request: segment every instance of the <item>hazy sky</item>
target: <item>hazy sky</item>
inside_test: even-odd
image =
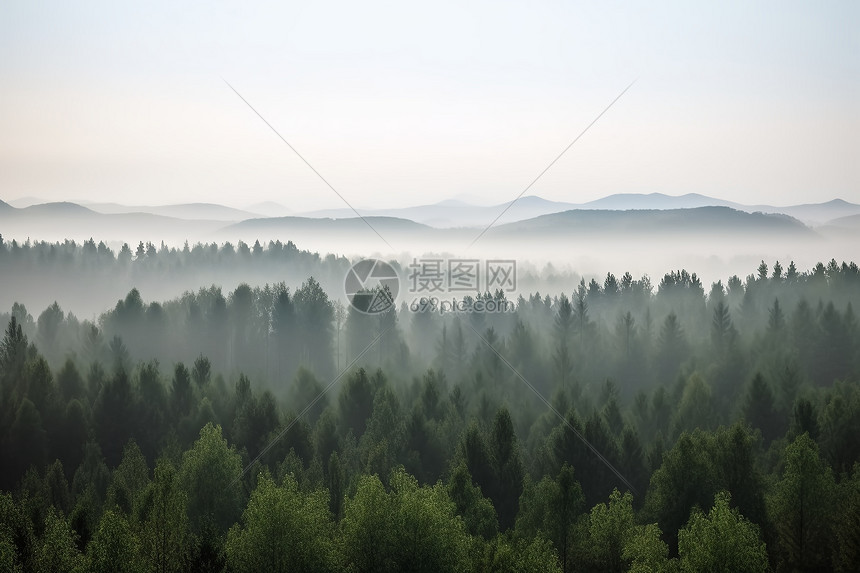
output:
[[[221,81],[226,78],[356,207],[420,205],[458,196],[489,204],[513,199],[631,80],[639,80],[529,193],[577,203],[620,192],[704,193],[747,203],[791,204],[841,198],[860,203],[860,6],[859,2],[720,2],[704,9],[691,3],[526,2],[275,2],[268,4],[209,2],[46,2],[7,0],[0,8],[0,199],[35,196],[48,200],[82,200],[148,204],[206,201],[241,206],[274,200],[296,210],[343,206],[338,198]]]

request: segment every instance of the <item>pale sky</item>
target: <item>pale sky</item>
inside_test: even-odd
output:
[[[630,81],[639,80],[529,192],[551,200],[582,202],[619,192],[703,193],[745,203],[793,204],[841,198],[860,204],[860,4],[856,2],[721,2],[698,8],[693,3],[525,2],[271,2],[51,2],[7,0],[0,8],[0,200],[34,196],[47,200],[113,201],[130,204],[214,202],[240,207],[273,200],[296,210],[342,207],[342,203],[221,80],[226,79],[355,207],[407,206],[462,196],[485,204],[512,200]]]

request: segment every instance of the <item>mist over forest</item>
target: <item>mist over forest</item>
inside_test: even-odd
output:
[[[0,347],[0,554],[3,570],[40,571],[386,571],[687,571],[852,570],[860,557],[860,331],[854,309],[860,302],[860,268],[852,261],[830,257],[802,267],[790,259],[756,261],[740,273],[704,280],[692,266],[635,275],[623,268],[587,275],[519,261],[516,289],[458,293],[459,307],[409,289],[415,258],[391,259],[401,291],[384,312],[371,313],[346,294],[344,280],[355,260],[299,249],[292,241],[199,243],[176,247],[148,242],[116,249],[93,241],[0,241],[4,333]]]
[[[859,573],[860,560],[860,2],[348,2],[119,2],[3,0],[0,17],[0,573]]]

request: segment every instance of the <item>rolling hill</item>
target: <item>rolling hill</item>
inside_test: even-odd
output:
[[[203,220],[233,222],[240,221],[258,216],[256,213],[233,208],[218,204],[210,203],[193,203],[156,206],[128,206],[116,203],[89,203],[85,206],[94,211],[104,214],[120,214],[143,213],[188,220]]]
[[[801,222],[788,216],[779,214],[748,213],[727,207],[699,207],[686,209],[596,210],[577,209],[498,226],[486,233],[490,236],[540,235],[563,236],[596,234],[597,238],[607,234],[633,236],[664,236],[687,235],[696,236],[713,235],[729,237],[740,234],[759,234],[814,237],[815,233]]]
[[[61,241],[67,239],[82,241],[92,237],[101,240],[119,242],[151,241],[158,244],[163,240],[169,242],[183,241],[188,238],[208,238],[211,233],[224,225],[222,221],[192,221],[144,213],[102,214],[75,203],[60,202],[35,205],[19,209],[7,205],[0,209],[0,231],[7,239]]]

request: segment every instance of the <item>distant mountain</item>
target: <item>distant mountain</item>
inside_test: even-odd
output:
[[[506,209],[511,202],[490,206],[478,206],[454,199],[432,204],[420,205],[412,207],[385,209],[357,209],[360,215],[366,217],[392,217],[412,220],[427,225],[439,228],[480,227],[488,225],[501,214],[500,223],[522,220],[545,214],[561,211],[577,207],[573,204],[549,201],[536,196],[528,196],[518,199],[511,208]],[[350,218],[356,216],[355,212],[347,208],[338,208],[301,213],[301,216],[315,218]]]
[[[833,220],[839,218],[860,214],[860,205],[848,202],[841,199],[835,199],[824,203],[814,204],[805,204],[780,208],[773,208],[766,210],[769,212],[779,212],[787,214],[813,225],[821,225]]]
[[[860,215],[860,206],[841,200],[780,208],[763,205],[700,205],[704,203],[730,203],[696,193],[674,197],[658,193],[644,194],[619,194],[582,204],[550,201],[537,196],[525,196],[510,206],[510,202],[480,207],[454,199],[432,204],[393,209],[359,211],[398,252],[412,247],[433,250],[444,248],[459,249],[474,239],[478,232],[499,218],[486,237],[528,241],[540,237],[542,241],[556,237],[599,237],[607,241],[619,237],[647,236],[748,237],[763,232],[770,236],[817,237],[806,225],[812,226],[828,236],[845,235],[837,229],[855,229],[845,217]],[[210,203],[142,207],[105,203],[83,206],[72,202],[47,203],[19,209],[0,201],[0,230],[6,238],[53,240],[98,238],[119,241],[247,240],[289,239],[308,248],[356,252],[364,247],[386,251],[391,250],[352,210],[343,208],[280,217],[258,216],[253,212]],[[275,203],[251,205],[250,209],[267,209],[266,216],[286,207]],[[355,242],[355,237],[370,240],[366,243]]]
[[[568,250],[575,245],[579,252],[593,252],[608,244],[629,244],[633,250],[662,245],[674,245],[699,251],[695,245],[724,245],[732,243],[738,248],[767,241],[779,245],[820,240],[820,236],[796,219],[780,214],[748,213],[726,207],[699,207],[691,209],[609,210],[579,209],[549,214],[496,226],[487,232],[478,248],[505,249],[506,256],[528,256],[529,251],[536,256],[554,249]],[[405,219],[369,216],[363,220],[357,217],[335,219],[329,218],[290,217],[255,219],[227,226],[215,233],[219,240],[252,242],[256,239],[290,241],[304,248],[326,252],[351,254],[389,253],[464,252],[478,234],[477,228],[437,228]]]
[[[682,209],[596,210],[581,209],[546,215],[523,221],[501,225],[487,232],[488,237],[528,235],[535,236],[588,236],[596,239],[621,235],[646,237],[652,235],[668,236],[687,235],[693,237],[714,236],[729,239],[733,236],[752,234],[784,235],[814,237],[815,233],[801,222],[788,216],[779,214],[749,213],[727,207],[714,207]]]
[[[860,206],[838,199],[826,203],[781,207],[766,205],[745,205],[694,193],[677,196],[666,195],[661,193],[644,194],[616,194],[585,203],[575,203],[552,201],[536,196],[525,196],[514,202],[509,201],[491,206],[479,206],[456,200],[448,200],[437,203],[411,207],[387,209],[358,209],[361,216],[380,216],[404,218],[439,228],[470,227],[484,227],[501,214],[498,224],[502,224],[525,220],[544,215],[572,210],[668,210],[718,206],[731,208],[749,213],[758,212],[789,215],[810,225],[818,225],[838,217],[860,213]],[[298,216],[317,218],[350,218],[356,216],[354,212],[346,207],[301,213]]]
[[[363,219],[357,217],[347,218],[314,218],[290,216],[286,217],[249,219],[226,227],[220,230],[219,234],[245,233],[249,232],[263,237],[270,233],[297,232],[304,232],[309,231],[327,236],[333,233],[351,233],[357,230],[364,231],[370,230],[368,223],[381,234],[385,232],[423,232],[434,229],[425,225],[409,220],[390,217],[367,217]]]
[[[361,216],[406,219],[437,228],[484,228],[498,217],[497,225],[526,220],[545,215],[573,210],[668,210],[718,206],[731,208],[750,213],[757,212],[789,215],[811,226],[821,226],[837,218],[860,214],[860,206],[840,199],[818,204],[809,204],[780,207],[769,205],[744,205],[695,193],[673,196],[660,193],[639,194],[627,193],[611,195],[584,203],[574,203],[548,200],[538,196],[525,196],[511,204],[511,200],[491,206],[473,204],[460,199],[448,199],[437,203],[398,208],[370,209],[358,209]],[[235,222],[261,218],[300,217],[306,218],[349,219],[356,218],[356,213],[347,207],[294,213],[287,207],[275,202],[264,202],[251,205],[246,209],[237,209],[214,203],[196,203],[156,206],[124,205],[116,203],[88,203],[83,206],[101,214],[120,214],[143,213],[187,220]]]
[[[834,239],[842,239],[850,241],[854,245],[860,244],[860,214],[856,214],[837,218],[830,221],[823,225],[816,227],[816,231],[829,238]]]
[[[53,202],[33,205],[20,209],[23,213],[32,214],[37,214],[51,216],[76,216],[96,213],[92,210],[75,203],[67,202]]]
[[[28,196],[8,201],[8,204],[14,207],[19,208],[23,208],[28,207],[32,205],[42,204],[48,202],[43,199],[36,197]]]
[[[695,193],[691,193],[679,196],[671,196],[660,193],[640,194],[616,194],[582,204],[580,208],[621,210],[640,209],[686,209],[710,206],[722,206],[736,208],[742,207],[739,204],[702,195]]]
[[[251,212],[211,203],[198,203],[178,204],[159,206],[129,206],[116,203],[90,203],[86,206],[94,211],[104,214],[115,214],[144,213],[189,220],[232,221],[240,221],[257,216]]]
[[[35,205],[19,209],[10,206],[0,207],[0,229],[5,238],[24,240],[29,237],[35,240],[60,241],[67,239],[82,241],[92,237],[100,240],[125,242],[150,241],[159,244],[162,240],[170,242],[182,242],[187,239],[198,240],[209,238],[212,232],[224,226],[224,221],[192,221],[145,213],[102,214],[80,205],[68,202],[59,202]]]
[[[841,227],[848,228],[856,228],[860,229],[860,214],[842,217],[832,220],[827,223],[827,226]]]
[[[672,196],[659,193],[649,194],[616,194],[583,204],[579,208],[592,208],[626,210],[631,209],[685,209],[709,206],[723,206],[750,213],[758,212],[789,215],[809,225],[817,226],[838,217],[856,214],[860,214],[860,205],[837,199],[822,203],[806,204],[782,207],[764,204],[750,205],[727,201],[694,193],[677,196]]]
[[[283,217],[293,215],[293,210],[277,202],[268,201],[254,204],[246,207],[246,211],[253,213],[258,216],[267,217]]]

